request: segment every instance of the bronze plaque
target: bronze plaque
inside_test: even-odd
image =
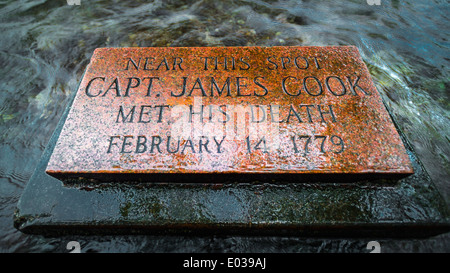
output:
[[[208,47],[186,48],[98,48],[94,53],[80,85],[45,172],[59,178],[79,177],[94,178],[121,178],[135,177],[150,178],[157,174],[354,174],[385,174],[404,175],[412,173],[413,169],[401,139],[376,89],[356,47],[350,46],[330,47]]]

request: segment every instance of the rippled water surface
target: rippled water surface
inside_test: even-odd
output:
[[[0,252],[65,252],[66,242],[75,239],[79,240],[84,251],[103,252],[336,252],[364,252],[367,240],[345,239],[316,239],[288,237],[230,237],[142,236],[69,237],[52,238],[25,235],[15,229],[12,222],[15,206],[72,94],[76,89],[92,53],[96,47],[161,46],[265,46],[294,45],[298,46],[357,45],[387,106],[417,153],[446,202],[450,205],[450,116],[449,29],[450,3],[444,0],[419,0],[413,1],[381,0],[381,6],[370,6],[363,0],[330,0],[264,1],[260,0],[224,1],[201,0],[191,1],[93,1],[81,0],[81,6],[70,6],[64,1],[0,1],[0,149]],[[385,240],[381,242],[384,252],[450,251],[450,234],[445,234],[429,239],[405,240]]]

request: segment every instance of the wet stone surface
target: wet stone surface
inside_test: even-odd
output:
[[[405,177],[366,179],[356,179],[357,183],[347,180],[336,182],[335,176],[312,181],[307,178],[300,183],[288,179],[283,175],[264,182],[255,178],[242,182],[234,176],[222,183],[217,177],[204,183],[178,183],[182,180],[173,179],[166,182],[142,181],[130,179],[118,184],[114,178],[106,178],[100,183],[91,183],[91,180],[72,178],[63,181],[48,174],[49,161],[55,154],[60,137],[79,98],[79,93],[73,93],[71,104],[65,111],[18,203],[14,216],[14,227],[25,233],[55,236],[70,234],[168,234],[226,234],[326,236],[355,236],[384,238],[401,237],[426,237],[450,231],[449,210],[405,137],[399,132],[400,139],[405,145],[406,152],[411,161],[413,173]]]
[[[46,173],[61,179],[84,177],[102,180],[134,180],[159,181],[170,173],[185,178],[185,174],[280,175],[286,174],[297,175],[357,175],[407,175],[413,173],[412,165],[401,139],[376,89],[356,47],[248,47],[210,48],[101,48],[96,50],[82,80],[47,167]],[[174,178],[172,182],[186,180]]]

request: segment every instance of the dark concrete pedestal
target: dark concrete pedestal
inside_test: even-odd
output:
[[[188,233],[199,234],[211,233],[222,234],[249,234],[323,236],[429,236],[450,231],[449,210],[409,145],[405,143],[414,168],[414,174],[398,180],[385,180],[349,182],[336,182],[331,179],[321,182],[301,183],[285,182],[281,180],[270,182],[249,181],[236,183],[198,184],[127,182],[93,183],[86,181],[72,181],[65,185],[59,180],[46,174],[45,169],[67,115],[68,109],[63,116],[18,204],[14,219],[14,227],[26,233],[54,235],[71,233],[84,234]]]

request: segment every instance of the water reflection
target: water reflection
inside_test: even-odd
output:
[[[443,0],[411,1],[383,0],[381,6],[368,6],[365,0],[333,1],[271,1],[253,0],[231,1],[194,0],[190,1],[81,1],[81,6],[69,6],[63,1],[0,1],[0,76],[0,137],[1,141],[0,168],[0,250],[5,251],[65,251],[65,238],[45,239],[38,236],[25,236],[12,227],[12,214],[23,188],[30,177],[67,103],[71,93],[75,91],[91,55],[96,47],[157,46],[211,46],[344,45],[352,44],[358,46],[365,61],[386,104],[415,149],[446,201],[450,202],[450,187],[447,182],[450,174],[449,79],[448,2]],[[93,251],[284,251],[357,251],[365,245],[356,241],[311,240],[292,238],[257,238],[235,237],[223,239],[215,238],[155,237],[106,237],[82,242],[86,250]],[[392,251],[449,249],[448,236],[444,235],[437,239],[390,242]]]

